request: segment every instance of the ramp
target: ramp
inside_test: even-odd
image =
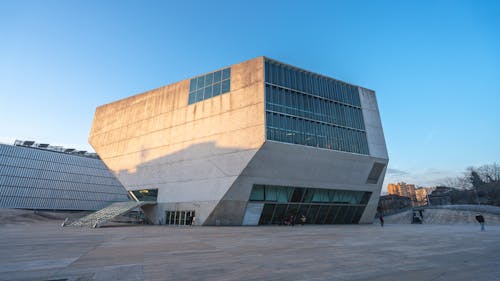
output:
[[[86,216],[74,221],[70,222],[65,221],[62,226],[88,227],[96,228],[112,220],[117,217],[130,211],[138,207],[148,204],[152,204],[152,202],[136,201],[129,201],[125,202],[116,202],[104,208]]]

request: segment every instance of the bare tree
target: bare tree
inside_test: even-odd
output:
[[[458,189],[463,189],[463,190],[472,188],[472,186],[467,176],[464,173],[464,176],[458,177],[446,177],[440,185],[443,186]]]
[[[496,163],[491,164],[483,165],[477,168],[476,171],[483,182],[488,183],[495,183],[500,182],[500,166]]]

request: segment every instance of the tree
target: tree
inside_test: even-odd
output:
[[[452,204],[468,204],[477,202],[478,203],[494,205],[500,206],[500,165],[495,163],[491,164],[488,164],[477,167],[468,167],[462,177],[450,178],[445,179],[442,185],[448,187],[457,189],[450,193]]]

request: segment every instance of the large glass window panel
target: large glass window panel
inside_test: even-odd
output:
[[[197,84],[197,80],[198,79],[194,78],[190,80],[190,92],[192,92],[196,90]]]
[[[315,189],[311,188],[307,188],[305,193],[303,201],[305,203],[309,203],[314,202],[311,200],[313,200]]]
[[[204,76],[200,76],[202,77],[198,77],[197,80],[197,89],[202,89],[204,86]]]
[[[304,194],[304,188],[294,188],[293,195],[292,193],[291,200],[289,201],[294,202],[301,202]]]
[[[212,93],[213,93],[212,90],[212,88],[213,90],[212,85],[208,85],[210,86],[205,87],[204,94],[204,99],[207,99],[212,97],[213,96]]]
[[[205,78],[205,86],[213,84],[214,80],[213,79],[213,75],[214,77],[213,73],[210,73],[206,75]]]
[[[272,216],[274,212],[275,204],[271,204],[265,203],[264,206],[259,222],[259,224],[270,224],[272,219]]]
[[[286,204],[277,204],[275,208],[275,209],[272,222],[274,224],[283,224],[286,219],[287,219],[285,215],[286,215],[287,206],[289,206]]]
[[[203,99],[203,92],[204,92],[203,88],[201,89],[196,91],[196,102],[202,101]]]
[[[353,218],[357,209],[357,207],[353,206],[349,206],[345,216],[344,219],[343,223],[346,224],[350,224],[354,223],[353,220]]]
[[[213,79],[214,83],[220,82],[221,80],[221,71],[217,71],[213,73]]]
[[[280,203],[286,203],[290,202],[291,197],[293,190],[292,188],[286,187],[276,187],[277,197],[277,201]]]
[[[265,189],[265,195],[266,201],[277,201],[277,188],[274,186],[266,186]]]
[[[220,95],[221,91],[221,83],[216,83],[214,84],[213,85],[213,96],[217,96]]]
[[[364,192],[362,198],[359,203],[362,204],[367,204],[370,198],[371,194],[371,192]]]
[[[346,215],[347,209],[348,211],[348,206],[339,206],[339,209],[337,214],[333,222],[333,224],[342,224]]]
[[[306,219],[308,223],[315,223],[315,220],[320,207],[320,205],[311,205],[308,212],[306,216]]]
[[[352,223],[356,224],[360,222],[359,221],[365,208],[364,206],[358,206],[354,208],[356,209],[355,210],[354,215],[352,219]]]
[[[312,223],[317,224],[321,224],[325,223],[328,212],[330,208],[330,206],[328,205],[321,205],[317,215],[314,222]]]
[[[334,220],[340,208],[339,206],[333,205],[332,205],[329,210],[324,222],[326,224],[333,224],[334,222]]]
[[[225,68],[227,69],[222,70],[222,80],[229,79],[230,77],[230,68]]]
[[[222,82],[222,86],[221,84],[222,92],[223,94],[230,91],[230,80],[225,80],[223,81]]]
[[[264,186],[260,185],[255,185],[252,190],[250,197],[250,201],[264,201],[265,199],[264,193],[265,194],[264,190]]]
[[[292,216],[294,217],[294,221],[295,223],[297,222],[297,218],[299,214],[300,209],[300,205],[298,204],[289,204],[286,212],[286,216],[288,217]]]

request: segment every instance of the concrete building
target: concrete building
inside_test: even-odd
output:
[[[46,210],[97,210],[105,207],[115,202],[128,201],[127,192],[110,172],[96,154],[44,144],[40,144],[33,141],[16,141],[15,145],[0,144],[0,208],[12,208]]]
[[[137,194],[153,194],[157,204],[142,208],[151,221],[163,224],[188,224],[193,215],[199,225],[242,225],[279,224],[304,215],[309,223],[325,224],[334,223],[372,223],[388,161],[388,157],[375,95],[373,91],[263,57],[254,59],[101,106],[96,110],[89,141],[96,151],[125,187]]]
[[[427,204],[427,195],[432,192],[433,188],[424,187],[420,187],[416,188],[414,184],[408,184],[404,182],[401,182],[396,184],[388,184],[388,193],[391,195],[397,195],[406,197],[410,198],[413,206],[422,206]]]
[[[388,193],[394,195],[404,196],[410,198],[411,201],[414,202],[416,201],[415,185],[413,184],[408,184],[404,182],[398,182],[400,183],[392,184],[388,184]]]

